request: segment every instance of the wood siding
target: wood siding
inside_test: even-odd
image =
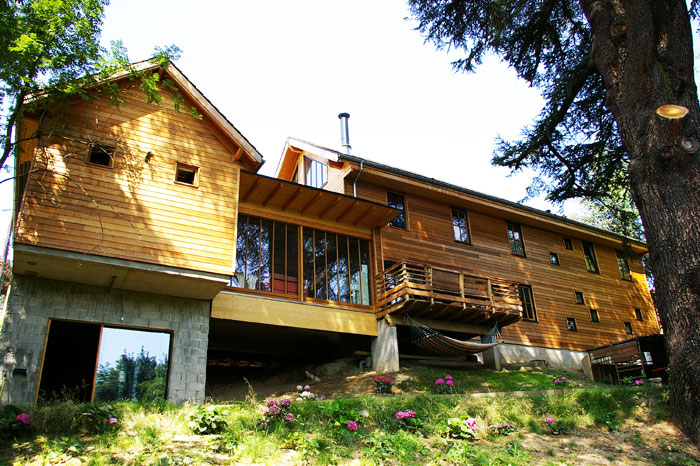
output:
[[[46,247],[223,274],[231,273],[234,252],[239,170],[239,165],[234,160],[236,148],[208,118],[197,120],[185,112],[174,112],[167,97],[161,106],[146,102],[145,96],[132,82],[121,95],[128,100],[117,108],[102,100],[75,103],[55,127],[45,129],[34,155],[35,159],[17,229],[16,242]],[[86,162],[92,142],[115,146],[112,166],[108,168]],[[177,163],[198,167],[197,187],[175,182]]]
[[[625,333],[624,322],[630,322],[636,335],[658,333],[659,329],[640,260],[629,260],[633,281],[623,280],[620,275],[615,250],[607,246],[595,245],[600,274],[590,273],[586,269],[580,240],[572,237],[574,250],[565,250],[564,235],[532,227],[520,222],[526,255],[522,257],[511,254],[507,236],[506,219],[480,213],[460,205],[448,205],[406,193],[407,230],[386,226],[381,229],[381,257],[387,261],[409,260],[462,271],[470,274],[512,280],[531,286],[538,318],[537,322],[524,321],[503,328],[503,337],[506,342],[538,346],[579,350],[630,337]],[[456,242],[453,236],[451,214],[452,206],[467,210],[472,244]],[[386,203],[386,188],[359,182],[358,197]],[[576,318],[578,331],[568,331],[567,317]],[[591,322],[590,308],[599,310],[600,323]],[[551,265],[550,252],[558,253],[560,266]],[[576,304],[575,291],[583,292],[585,305]],[[644,321],[635,320],[634,308],[641,309]]]

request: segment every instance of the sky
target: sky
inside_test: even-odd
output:
[[[286,139],[290,136],[340,150],[340,125],[337,114],[348,111],[351,154],[513,201],[524,199],[531,173],[508,178],[509,169],[492,167],[490,163],[496,137],[515,138],[543,107],[539,92],[516,78],[514,73],[494,59],[487,60],[476,74],[455,74],[451,67],[451,57],[423,41],[413,22],[404,19],[409,14],[405,0],[301,1],[230,2],[201,0],[194,9],[191,2],[114,0],[107,9],[103,32],[104,46],[112,40],[122,40],[133,62],[150,57],[155,46],[177,45],[183,52],[176,65],[261,153],[266,161],[260,173],[273,176]],[[527,204],[543,209],[552,208],[540,199]]]

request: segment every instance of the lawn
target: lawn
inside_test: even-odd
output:
[[[700,463],[700,452],[666,422],[665,388],[647,385],[616,387],[593,385],[574,376],[541,371],[449,371],[427,368],[417,368],[391,376],[391,394],[321,399],[321,393],[310,395],[316,387],[264,399],[251,390],[246,400],[229,404],[172,406],[165,403],[146,405],[124,402],[111,405],[86,405],[65,401],[28,410],[29,425],[22,425],[6,410],[0,464],[45,465],[68,464],[102,465],[115,464],[140,465],[236,464],[468,465],[649,464],[692,465]],[[486,390],[493,392],[558,388],[554,392],[527,396],[471,396],[465,392]],[[447,383],[435,385],[436,379],[452,380],[451,388]],[[564,383],[554,384],[554,378],[567,377]]]

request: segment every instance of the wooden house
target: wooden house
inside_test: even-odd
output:
[[[174,65],[166,69],[144,62],[137,68],[173,82],[172,92],[201,115],[199,119],[163,103],[150,103],[137,82],[124,75],[113,78],[126,102],[114,107],[104,98],[75,101],[62,111],[24,119],[18,132],[22,148],[18,155],[13,281],[4,313],[0,345],[3,368],[9,376],[2,402],[29,403],[66,387],[75,388],[83,400],[103,399],[107,375],[119,373],[119,388],[142,383],[138,376],[103,362],[112,341],[149,341],[157,336],[166,347],[164,393],[170,401],[203,400],[208,361],[223,360],[229,352],[284,354],[311,334],[311,346],[319,353],[318,337],[337,344],[320,350],[326,354],[370,351],[377,371],[397,370],[400,354],[419,353],[410,343],[409,319],[463,341],[499,328],[504,342],[488,354],[498,363],[541,359],[564,366],[579,366],[584,349],[635,335],[658,333],[659,329],[639,257],[646,251],[644,244],[555,215],[298,140],[289,139],[274,178],[257,174],[263,160],[257,150]]]

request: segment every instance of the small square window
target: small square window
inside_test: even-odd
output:
[[[636,308],[634,309],[636,320],[641,321],[643,321],[643,318],[642,313],[640,308]]]
[[[567,317],[567,327],[569,331],[577,331],[577,326],[575,318]]]
[[[564,238],[564,240],[565,248],[568,250],[573,250],[573,244],[571,239],[569,238]]]
[[[599,317],[598,310],[594,309],[590,309],[590,313],[591,321],[594,322],[600,322]]]
[[[176,177],[175,181],[179,183],[195,186],[197,186],[198,180],[198,167],[177,163]]]
[[[550,252],[550,261],[552,265],[560,265],[559,260],[558,254],[553,252]]]
[[[625,332],[630,335],[632,335],[634,334],[631,323],[629,322],[624,322]]]
[[[106,167],[111,167],[115,150],[114,146],[105,145],[101,144],[92,144],[90,150],[87,161],[92,164],[98,165]]]
[[[576,304],[584,304],[584,300],[583,293],[579,291],[575,291],[575,294]]]

